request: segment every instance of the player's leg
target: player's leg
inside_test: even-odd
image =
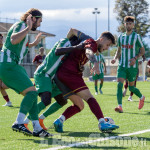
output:
[[[0,82],[1,89],[1,93],[3,97],[6,101],[6,104],[2,106],[10,106],[8,107],[12,106],[12,102],[10,100],[8,95],[6,91],[7,88],[8,90],[8,88],[0,79],[1,84]]]
[[[89,106],[89,107],[91,111],[95,116],[98,120],[99,122],[99,129],[102,131],[112,130],[118,128],[118,126],[114,125],[115,126],[106,123],[104,119],[104,116],[102,111],[99,105],[96,100],[93,96],[89,90],[90,89],[84,89],[86,90],[82,90],[76,93],[76,94],[86,101]]]
[[[117,71],[117,97],[118,107],[115,108],[115,111],[121,113],[123,113],[122,104],[122,90],[124,81],[126,78],[126,69],[122,67],[119,67]]]
[[[97,85],[98,79],[97,80],[98,75],[96,74],[95,76],[93,73],[92,77],[94,81],[95,94],[96,95],[98,95],[98,89]]]
[[[103,94],[102,90],[104,79],[104,74],[102,72],[99,76],[100,82],[100,86],[99,90],[101,94]]]
[[[135,81],[138,70],[139,69],[134,68],[132,69],[128,69],[128,74],[129,86],[129,90],[134,93],[134,94],[140,98],[139,103],[138,109],[141,109],[144,105],[145,96],[141,94],[140,90],[133,85],[135,85]]]
[[[124,86],[123,97],[127,96],[126,95],[127,90],[128,86],[128,80],[126,78]]]

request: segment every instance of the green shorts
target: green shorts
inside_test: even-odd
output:
[[[51,97],[54,97],[60,94],[62,94],[62,93],[53,80],[53,83],[51,79],[48,75],[42,74],[39,75],[34,75],[34,78],[37,92],[39,93],[37,94],[41,93],[46,92],[46,91],[51,93]]]
[[[4,83],[6,86],[14,90],[18,93],[20,93],[24,91],[26,89],[33,86],[33,84],[30,79],[25,69],[21,66],[13,62],[11,63],[3,62],[5,63],[0,63],[0,78]]]
[[[92,75],[93,80],[103,79],[104,78],[104,74],[102,73],[101,72],[98,76],[98,74],[94,75]]]
[[[129,82],[132,82],[136,80],[136,77],[138,72],[138,68],[127,68],[121,67],[119,66],[117,70],[117,78],[121,78],[128,79]]]

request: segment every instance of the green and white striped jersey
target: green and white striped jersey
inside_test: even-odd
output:
[[[67,47],[71,46],[70,42],[66,37],[65,39],[61,39],[60,41],[56,43],[52,49],[46,56],[46,57],[40,66],[39,66],[34,74],[37,75],[41,74],[42,73],[43,73],[50,76],[52,78],[53,78],[58,68],[60,63],[62,60],[64,56],[65,55],[56,56],[55,54],[55,50],[60,47]]]
[[[96,59],[99,64],[99,67],[100,73],[104,73],[104,65],[105,61],[103,55],[101,54],[98,55],[94,54],[94,55]],[[93,65],[92,64],[92,66],[93,66]]]
[[[5,43],[3,45],[2,51],[0,52],[1,54],[0,58],[0,62],[17,62],[15,63],[20,64],[22,61],[25,55],[27,54],[28,50],[28,35],[26,35],[26,36],[20,43],[13,45],[11,42],[11,36],[14,32],[15,33],[19,32],[26,28],[26,25],[24,21],[20,21],[20,22],[15,23],[9,30],[7,35]]]
[[[133,32],[129,35],[128,35],[125,33],[123,33],[119,36],[118,41],[118,46],[121,47],[121,56],[119,62],[119,66],[126,68],[138,68],[138,60],[136,60],[136,62],[134,66],[130,66],[130,62],[129,60],[134,57],[139,53],[139,49],[143,47],[143,45],[140,35],[135,32]]]

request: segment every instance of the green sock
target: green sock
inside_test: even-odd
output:
[[[140,91],[139,92],[139,88],[138,90],[137,88],[133,86],[129,86],[129,90],[134,93],[134,94],[140,98],[142,97],[142,95]]]
[[[42,114],[46,117],[52,114],[61,108],[62,106],[57,103],[57,102],[54,102],[54,103],[50,105],[50,107]]]
[[[20,106],[20,112],[26,115],[31,109],[34,109],[32,108],[35,101],[37,102],[37,92],[35,91],[31,91],[27,93],[26,94],[23,99]]]
[[[117,90],[117,98],[118,104],[122,104],[122,93],[123,83],[119,82],[118,81]]]
[[[38,115],[41,111],[42,110],[46,108],[46,107],[42,101],[37,104],[38,110]],[[27,117],[30,121],[31,120],[31,116],[30,115]]]
[[[101,82],[99,90],[100,89],[101,89],[103,85],[103,82],[102,84]]]
[[[95,91],[98,92],[97,87],[96,85],[95,87]]]

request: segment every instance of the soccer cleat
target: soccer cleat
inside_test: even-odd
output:
[[[128,99],[128,101],[133,101],[132,98],[132,96],[129,96]]]
[[[11,101],[7,101],[9,102],[6,102],[5,106],[4,104],[3,106],[13,107],[12,106],[12,105]]]
[[[29,131],[24,125],[25,124],[18,124],[14,123],[12,126],[12,130],[17,132],[18,131],[24,134],[24,135],[28,135],[31,136],[32,134],[33,133]]]
[[[119,106],[115,108],[115,111],[121,113],[123,113],[123,110],[121,106]]]
[[[43,129],[42,130],[38,132],[34,132],[33,130],[33,136],[40,137],[47,137],[54,136]]]
[[[99,90],[102,95],[103,93],[101,89],[100,88]]]
[[[63,123],[60,123],[62,122],[58,119],[56,119],[53,124],[54,124],[55,130],[57,132],[63,132]]]
[[[127,89],[124,89],[122,96],[123,95],[124,98],[126,95]]]
[[[98,95],[98,92],[95,92],[95,95]]]
[[[142,108],[144,105],[145,96],[143,96],[141,100],[140,98],[139,105],[138,109],[142,109]]]
[[[48,128],[46,128],[43,122],[44,120],[39,118],[39,123],[41,127],[45,130],[48,130]]]
[[[99,127],[100,131],[109,133],[113,131],[111,130],[114,130],[120,127],[118,126],[117,125],[108,123],[104,120],[99,123]]]

